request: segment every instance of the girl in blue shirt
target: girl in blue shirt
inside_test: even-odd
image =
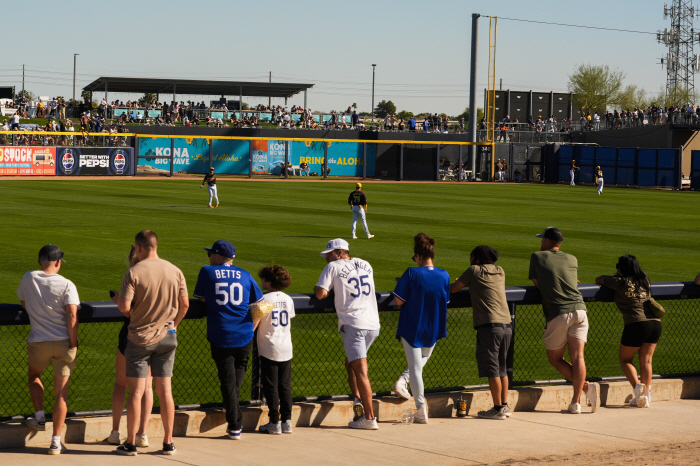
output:
[[[424,233],[420,233],[414,237],[414,260],[418,266],[408,268],[400,278],[393,293],[395,301],[401,307],[397,332],[397,336],[402,342],[407,358],[408,366],[394,386],[394,393],[408,400],[410,396],[406,387],[409,381],[412,389],[417,410],[414,420],[418,423],[427,423],[428,419],[425,401],[422,374],[423,368],[431,355],[437,340],[446,337],[446,318],[450,281],[448,272],[433,266],[435,240]]]

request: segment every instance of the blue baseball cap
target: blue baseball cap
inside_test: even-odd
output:
[[[230,242],[223,240],[217,240],[211,248],[204,247],[203,249],[207,251],[212,254],[218,254],[224,257],[231,258],[235,258],[235,248]]]

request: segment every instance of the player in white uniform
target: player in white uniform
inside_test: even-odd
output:
[[[274,309],[260,320],[257,331],[257,347],[261,362],[263,389],[269,412],[269,423],[258,428],[262,432],[271,434],[292,433],[292,408],[291,363],[293,351],[290,326],[291,320],[295,315],[294,302],[289,296],[280,290],[288,288],[291,283],[289,272],[283,267],[276,265],[268,265],[259,272],[263,289],[268,290],[263,300],[275,305]]]
[[[363,228],[368,239],[375,237],[369,233],[366,219],[367,201],[365,193],[361,190],[362,184],[357,182],[355,191],[351,192],[348,199],[348,203],[351,207],[353,213],[352,232],[352,238],[357,240],[356,233],[356,228],[358,217],[361,219]]]
[[[213,167],[211,167],[208,174],[206,174],[200,188],[201,189],[206,182],[208,184],[209,196],[209,202],[208,206],[211,208],[217,207],[219,206],[219,202],[217,193],[216,178]],[[212,200],[216,200],[216,205],[212,207]]]
[[[597,193],[598,195],[602,194],[604,181],[603,180],[603,173],[599,166],[597,166],[596,169],[596,175]]]
[[[345,364],[348,375],[348,381],[354,397],[353,410],[356,417],[348,424],[352,428],[377,430],[378,425],[373,412],[372,399],[372,390],[368,376],[367,353],[368,349],[379,334],[380,326],[372,268],[370,264],[362,259],[349,257],[348,242],[338,238],[328,242],[326,249],[319,254],[326,259],[327,263],[314,289],[315,295],[318,299],[325,299],[334,290],[334,303],[338,318],[339,331],[342,335],[346,358]]]

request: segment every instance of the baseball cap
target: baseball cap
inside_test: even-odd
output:
[[[223,240],[217,240],[211,248],[204,247],[203,249],[213,254],[218,254],[224,257],[233,258],[235,257],[235,248],[230,242]]]
[[[321,257],[325,258],[327,253],[337,249],[349,250],[349,246],[348,242],[340,238],[335,239],[331,240],[327,243],[327,249],[321,252],[320,253]]]
[[[358,182],[357,184],[356,182],[356,188],[358,189],[362,188],[362,184]]]
[[[210,167],[209,169],[210,171],[214,171],[216,169],[214,167]]]
[[[59,260],[63,261],[64,254],[59,247],[51,244],[49,244],[42,247],[39,252],[39,260],[55,261]]]
[[[537,234],[536,237],[543,238],[543,237],[550,240],[557,242],[563,242],[563,234],[558,228],[550,226],[546,228],[542,234]]]

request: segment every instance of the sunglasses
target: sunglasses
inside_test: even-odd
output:
[[[416,257],[418,256],[414,254],[412,257],[412,261],[415,262],[416,262]]]
[[[208,258],[209,257],[211,257],[212,253],[211,251],[207,251]]]

